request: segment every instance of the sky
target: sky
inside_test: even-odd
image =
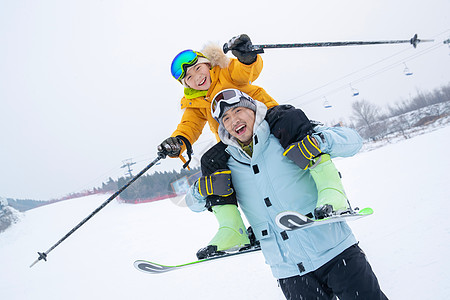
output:
[[[283,5],[275,5],[273,1],[227,1],[226,5],[193,3],[175,0],[155,3],[147,1],[50,1],[0,0],[0,166],[0,196],[14,198],[48,200],[97,186],[109,179],[125,175],[124,160],[133,159],[133,175],[155,158],[157,145],[174,131],[182,115],[179,105],[183,90],[181,85],[171,77],[169,68],[174,55],[187,48],[199,50],[210,41],[221,45],[240,33],[247,33],[255,44],[291,43],[333,41],[408,40],[416,33],[423,39],[435,39],[433,43],[422,43],[415,49],[409,44],[299,49],[267,49],[263,55],[264,69],[255,84],[261,86],[280,103],[289,103],[303,109],[311,119],[329,123],[345,120],[351,115],[351,102],[364,99],[382,107],[405,100],[421,91],[430,91],[450,82],[450,48],[442,42],[450,38],[450,2],[446,0],[417,1],[357,0],[311,2],[283,1]],[[202,152],[214,142],[208,128],[194,147],[194,166]],[[166,159],[149,171],[179,170],[182,164],[177,159]],[[403,72],[406,67],[414,73],[406,77]],[[359,90],[359,96],[352,97],[352,88]],[[332,105],[331,109],[324,109],[324,101]]]
[[[196,251],[207,243],[217,231],[217,221],[210,212],[194,213],[184,206],[181,197],[135,205],[113,201],[48,254],[46,262],[40,261],[30,269],[29,267],[38,257],[37,252],[45,252],[104,201],[107,195],[93,195],[39,207],[25,212],[18,222],[0,234],[0,287],[2,298],[10,300],[73,299],[206,299],[225,300],[234,299],[285,300],[261,252],[221,260],[163,274],[153,275],[142,273],[133,267],[133,261],[143,259],[167,265],[181,264],[194,260]],[[401,138],[372,151],[362,151],[353,157],[335,160],[335,164],[343,175],[343,184],[353,207],[373,207],[374,215],[356,221],[348,222],[378,279],[382,289],[389,299],[409,300],[428,299],[450,299],[450,262],[448,255],[450,248],[450,228],[448,192],[450,155],[441,156],[439,163],[411,164],[417,157],[431,148],[450,147],[450,140],[441,138],[450,135],[450,127],[448,123],[443,128],[405,140]],[[429,212],[433,219],[423,222],[425,212]],[[386,165],[397,167],[388,169],[390,176],[386,176]]]

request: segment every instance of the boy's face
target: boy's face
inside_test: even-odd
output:
[[[245,145],[247,145],[251,143],[253,135],[253,130],[255,119],[255,112],[249,108],[243,107],[235,107],[225,112],[222,119],[222,123],[229,134],[236,138]]]
[[[197,90],[208,90],[211,85],[210,66],[206,63],[200,63],[202,64],[197,64],[187,69],[186,75],[184,79],[185,83],[191,88]]]

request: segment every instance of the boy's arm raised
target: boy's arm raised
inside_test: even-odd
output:
[[[237,86],[242,85],[250,84],[258,78],[262,70],[263,66],[263,61],[260,55],[258,55],[256,61],[250,65],[246,65],[240,62],[236,59],[231,59],[230,63],[228,68],[231,79]]]

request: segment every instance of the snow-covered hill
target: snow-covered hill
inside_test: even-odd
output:
[[[8,203],[7,199],[0,196],[0,233],[7,229],[10,226],[15,223],[19,221],[21,215],[19,211],[8,205]]]
[[[210,240],[218,226],[210,213],[195,214],[174,199],[138,205],[122,204],[114,201],[49,254],[48,262],[40,262],[30,270],[29,266],[37,257],[36,251],[45,251],[92,211],[107,199],[108,195],[97,195],[62,202],[27,211],[22,221],[0,234],[0,294],[2,299],[221,299],[284,299],[260,252],[161,275],[147,275],[133,268],[134,259],[147,259],[169,264],[175,264],[194,259],[196,250]],[[382,288],[390,299],[450,299],[450,262],[448,255],[450,248],[450,204],[448,195],[450,158],[446,153],[450,146],[450,125],[437,130],[370,151],[362,152],[351,158],[334,160],[341,172],[352,204],[359,207],[372,206],[376,212],[373,216],[350,223],[378,277]]]

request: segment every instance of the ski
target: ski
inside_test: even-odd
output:
[[[150,274],[159,274],[184,268],[197,265],[204,263],[213,261],[219,259],[228,258],[244,254],[252,253],[261,250],[260,246],[253,246],[252,248],[244,250],[237,252],[223,254],[221,255],[213,256],[209,258],[198,260],[186,263],[177,265],[165,265],[157,263],[144,260],[136,260],[133,265],[139,270],[145,273]]]
[[[324,219],[318,220],[313,219],[294,211],[286,211],[281,213],[276,216],[276,223],[281,229],[290,231],[305,228],[350,220],[354,220],[368,216],[373,214],[373,208],[365,208],[360,210],[356,209],[350,213],[339,215],[335,215]],[[197,260],[186,263],[175,265],[166,265],[145,260],[136,260],[134,263],[135,268],[147,274],[159,274],[198,265],[204,263],[214,261],[219,259],[228,258],[244,254],[252,253],[261,250],[261,246],[257,245],[245,250],[213,256],[205,259]]]
[[[309,228],[314,226],[318,226],[332,223],[336,222],[349,221],[354,220],[368,216],[373,214],[373,209],[369,207],[359,210],[358,208],[351,212],[339,215],[333,215],[333,216],[318,220],[311,218],[297,212],[293,211],[286,211],[278,214],[275,221],[279,228],[290,231],[305,228]]]

